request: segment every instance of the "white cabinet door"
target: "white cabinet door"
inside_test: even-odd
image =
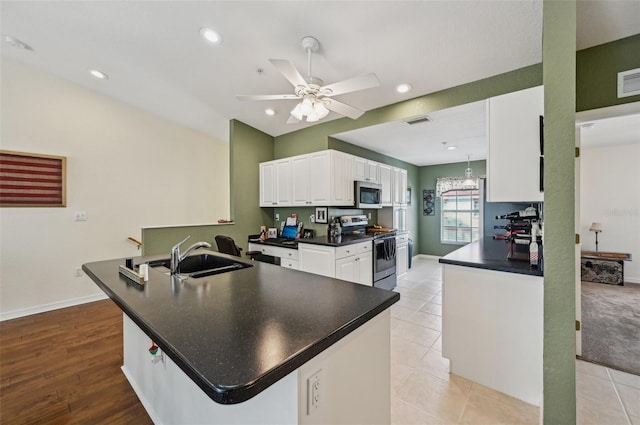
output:
[[[367,181],[374,183],[379,183],[380,181],[379,172],[379,168],[380,164],[376,162],[372,161],[367,161],[367,166],[368,170],[367,175],[368,175],[368,179]]]
[[[299,243],[298,246],[299,270],[329,277],[335,277],[335,248],[321,245],[317,245],[306,243]]]
[[[406,204],[407,175],[407,170],[402,169],[398,168],[393,168],[393,206],[405,206]]]
[[[280,160],[261,163],[259,167],[260,173],[260,207],[269,207],[291,205],[291,161],[288,159]]]
[[[540,117],[544,112],[544,88],[540,86],[491,98],[488,101],[488,127],[487,188],[487,200],[491,202],[542,202],[544,197],[540,189]]]
[[[309,205],[310,202],[309,171],[310,155],[303,155],[301,156],[292,157],[291,164],[292,170],[291,174],[292,196],[292,203],[297,206],[302,205]]]
[[[393,227],[399,231],[407,231],[406,224],[407,207],[393,207]]]
[[[351,282],[358,282],[359,272],[359,263],[356,261],[358,257],[356,256],[350,256],[336,260],[336,278],[344,280]]]
[[[351,155],[331,150],[331,157],[330,175],[331,183],[331,197],[329,205],[334,206],[354,206],[354,164],[355,158]]]
[[[315,153],[297,156],[291,158],[291,165],[292,205],[299,206],[326,205],[330,205],[330,193],[331,189],[330,172],[330,156],[329,151],[320,151]]]
[[[379,183],[379,163],[365,159],[366,158],[355,157],[354,163],[355,167],[354,176],[355,180],[361,181],[365,181],[375,183]]]
[[[291,205],[292,200],[291,195],[292,190],[291,181],[291,163],[290,159],[284,159],[275,161],[276,183],[276,205],[281,206],[286,206]]]
[[[396,251],[396,271],[397,277],[400,277],[407,273],[408,267],[408,243],[398,243]]]
[[[382,187],[381,190],[381,203],[383,207],[393,205],[393,188],[392,167],[388,165],[384,164],[379,164],[379,173],[380,183]]]
[[[358,266],[359,274],[357,282],[358,283],[369,286],[373,286],[373,262],[372,251],[358,255]]]
[[[308,155],[308,185],[309,191],[308,199],[310,205],[315,205],[326,206],[330,204],[331,195],[330,156],[330,151],[320,151]]]
[[[267,162],[259,164],[260,184],[260,207],[271,207],[277,205],[276,198],[276,179],[275,162]]]
[[[343,258],[336,260],[336,278],[364,285],[371,286],[373,285],[373,272],[372,267],[373,261],[371,252],[368,252]]]

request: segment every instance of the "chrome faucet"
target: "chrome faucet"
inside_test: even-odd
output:
[[[207,242],[202,241],[196,243],[192,245],[183,253],[180,252],[180,246],[190,238],[188,235],[184,240],[175,245],[171,248],[170,267],[170,271],[171,275],[177,274],[180,263],[194,250],[202,247],[211,248],[211,244]]]

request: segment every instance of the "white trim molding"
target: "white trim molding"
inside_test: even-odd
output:
[[[106,299],[108,298],[106,294],[102,293],[93,295],[71,299],[48,304],[10,311],[0,313],[0,321],[4,321],[36,314],[59,309],[73,306]]]

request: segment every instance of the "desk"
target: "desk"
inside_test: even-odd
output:
[[[624,261],[631,261],[632,254],[628,253],[581,251],[581,280],[585,281],[617,285],[624,285]]]

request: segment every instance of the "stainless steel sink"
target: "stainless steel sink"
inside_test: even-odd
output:
[[[208,253],[201,253],[203,254],[192,255],[185,258],[180,264],[178,268],[178,273],[193,278],[204,277],[227,272],[253,267],[253,265],[239,261],[223,257]],[[148,262],[150,267],[163,267],[170,270],[170,259],[162,259]]]

